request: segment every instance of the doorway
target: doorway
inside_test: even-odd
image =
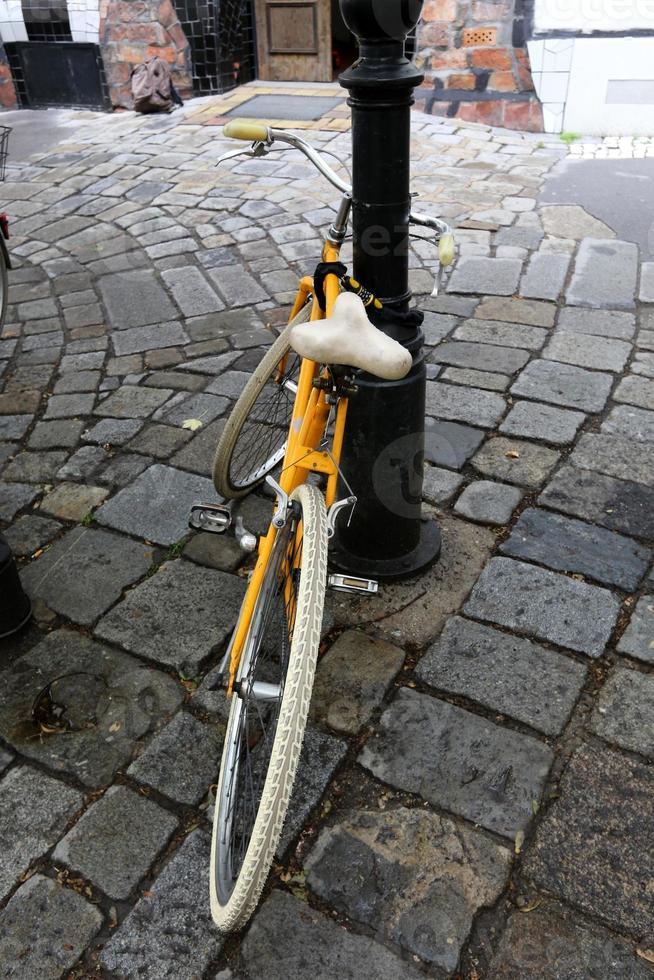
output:
[[[338,0],[254,0],[257,43],[258,77],[263,80],[286,81],[331,82],[354,61],[357,55],[356,42],[343,21]]]

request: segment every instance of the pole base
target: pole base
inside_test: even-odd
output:
[[[399,580],[413,576],[426,569],[436,562],[441,552],[441,532],[434,520],[427,519],[421,521],[420,541],[412,551],[400,557],[388,559],[366,558],[353,554],[343,547],[337,538],[331,546],[329,553],[329,566],[350,575],[385,581]]]

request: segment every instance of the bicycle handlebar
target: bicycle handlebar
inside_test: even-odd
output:
[[[319,152],[301,137],[284,130],[244,120],[235,120],[226,124],[223,131],[226,137],[252,142],[251,151],[230,151],[219,158],[218,162],[245,153],[254,156],[264,155],[272,144],[276,142],[286,143],[303,153],[332,185],[343,194],[351,196],[351,188],[324,160]],[[450,226],[440,219],[411,210],[409,218],[410,223],[431,229],[436,233],[435,238],[439,248],[439,270],[451,264],[454,259],[454,242]],[[433,295],[437,294],[440,270],[435,287]]]

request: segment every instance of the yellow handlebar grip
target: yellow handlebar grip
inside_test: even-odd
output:
[[[235,120],[225,125],[223,132],[226,137],[247,141],[268,141],[268,127],[261,124],[252,123],[242,120]]]
[[[453,262],[455,258],[455,244],[453,234],[443,234],[440,239],[438,247],[439,259],[441,266],[446,267],[450,266]]]

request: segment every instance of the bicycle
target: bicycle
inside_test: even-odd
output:
[[[212,916],[217,926],[226,933],[244,925],[257,905],[277,848],[296,773],[309,708],[319,645],[326,586],[357,593],[377,591],[375,581],[342,575],[327,576],[327,550],[339,514],[358,502],[339,468],[349,397],[356,389],[356,370],[391,379],[403,378],[411,368],[411,354],[371,323],[365,311],[382,306],[363,286],[345,274],[337,261],[346,234],[351,203],[350,188],[305,140],[283,130],[237,121],[226,125],[224,135],[253,143],[250,149],[229,151],[221,160],[242,154],[258,157],[267,153],[274,142],[289,144],[304,153],[342,194],[341,205],[325,239],[321,276],[301,278],[287,327],[271,346],[243,390],[224,429],[216,453],[213,476],[217,492],[229,500],[241,497],[265,479],[276,494],[269,532],[259,541],[257,558],[231,640],[217,673],[231,700],[216,799],[211,852],[210,890]],[[191,527],[222,532],[231,524],[230,505],[200,505],[191,508]],[[440,254],[436,290],[442,269],[453,261],[454,245],[450,228],[438,219],[413,214],[412,222],[433,229]],[[349,492],[337,500],[340,479]],[[282,462],[278,482],[270,472]]]
[[[7,213],[1,212],[0,217],[0,328],[4,324],[8,301],[8,270],[12,267],[6,242],[9,238],[9,226]],[[5,180],[6,166],[8,155],[8,142],[12,127],[0,126],[0,181]]]

